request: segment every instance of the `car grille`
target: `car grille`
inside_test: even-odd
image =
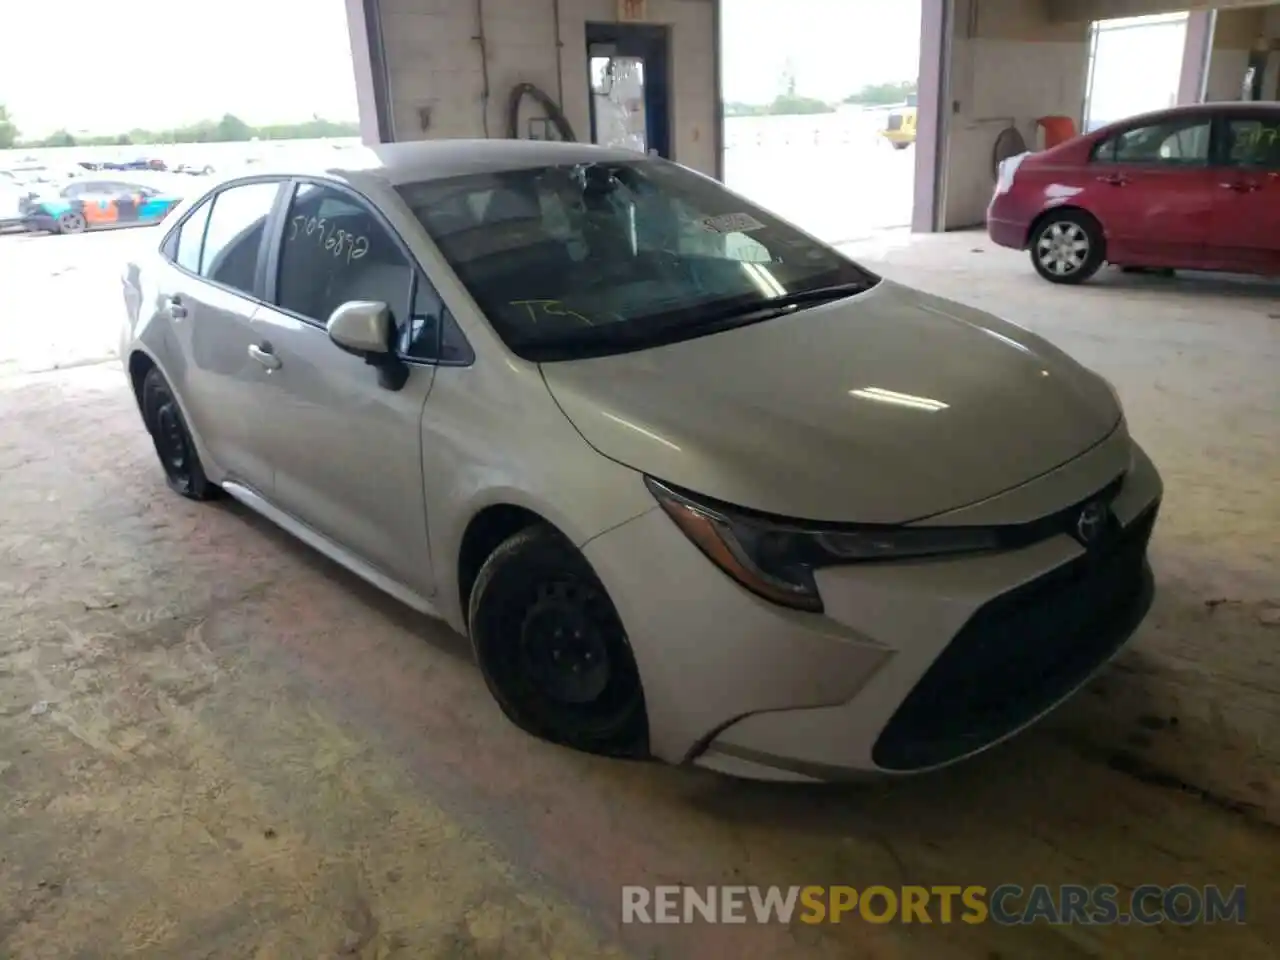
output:
[[[873,762],[886,770],[907,771],[943,764],[984,747],[1022,726],[1069,693],[1120,648],[1145,616],[1153,598],[1153,581],[1146,553],[1158,510],[1158,503],[1116,534],[1112,541],[986,604],[974,614],[913,689],[879,737],[873,750]]]
[[[902,128],[904,119],[902,115],[890,115],[888,119],[887,129],[890,131],[900,130]]]

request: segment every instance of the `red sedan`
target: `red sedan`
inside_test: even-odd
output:
[[[1001,246],[1029,250],[1034,268],[1049,282],[1073,284],[1088,280],[1105,262],[1125,267],[1239,272],[1280,276],[1280,104],[1241,101],[1179,107],[1125,119],[1047,150],[1011,158],[1002,164],[987,216],[988,235]]]

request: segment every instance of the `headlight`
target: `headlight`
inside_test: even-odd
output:
[[[761,518],[722,505],[705,503],[649,477],[645,482],[667,514],[713,563],[743,586],[765,599],[790,607],[820,613],[823,607],[813,574],[819,568],[857,563],[979,552],[999,548],[1000,541],[995,529],[976,527],[935,528],[898,526],[859,526],[792,523]]]

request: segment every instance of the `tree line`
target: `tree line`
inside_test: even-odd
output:
[[[23,139],[4,105],[0,103],[0,149],[23,147],[117,146],[233,142],[264,140],[310,139],[359,136],[358,123],[328,120],[318,117],[302,122],[254,126],[231,114],[225,114],[220,120],[207,120],[184,126],[160,130],[135,129],[115,134],[75,134],[63,128],[44,138]]]
[[[754,104],[728,101],[725,105],[725,115],[729,117],[754,116],[801,115],[831,113],[837,109],[837,105],[819,99],[801,96],[795,93],[794,81],[790,78],[785,84],[785,91],[766,104]],[[842,103],[866,106],[886,106],[906,102],[917,94],[917,83],[913,81],[868,84],[844,99]]]

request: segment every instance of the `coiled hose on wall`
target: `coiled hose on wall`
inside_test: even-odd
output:
[[[1011,125],[1002,131],[997,137],[993,148],[992,169],[992,179],[997,180],[999,176],[999,169],[1002,162],[1011,157],[1026,152],[1027,144],[1021,133],[1016,127]]]
[[[521,83],[513,88],[508,98],[508,114],[507,137],[513,139],[520,139],[519,120],[520,107],[526,95],[536,101],[545,112],[548,120],[554,125],[562,140],[568,142],[576,142],[577,138],[572,126],[558,103],[536,85],[531,83]]]

